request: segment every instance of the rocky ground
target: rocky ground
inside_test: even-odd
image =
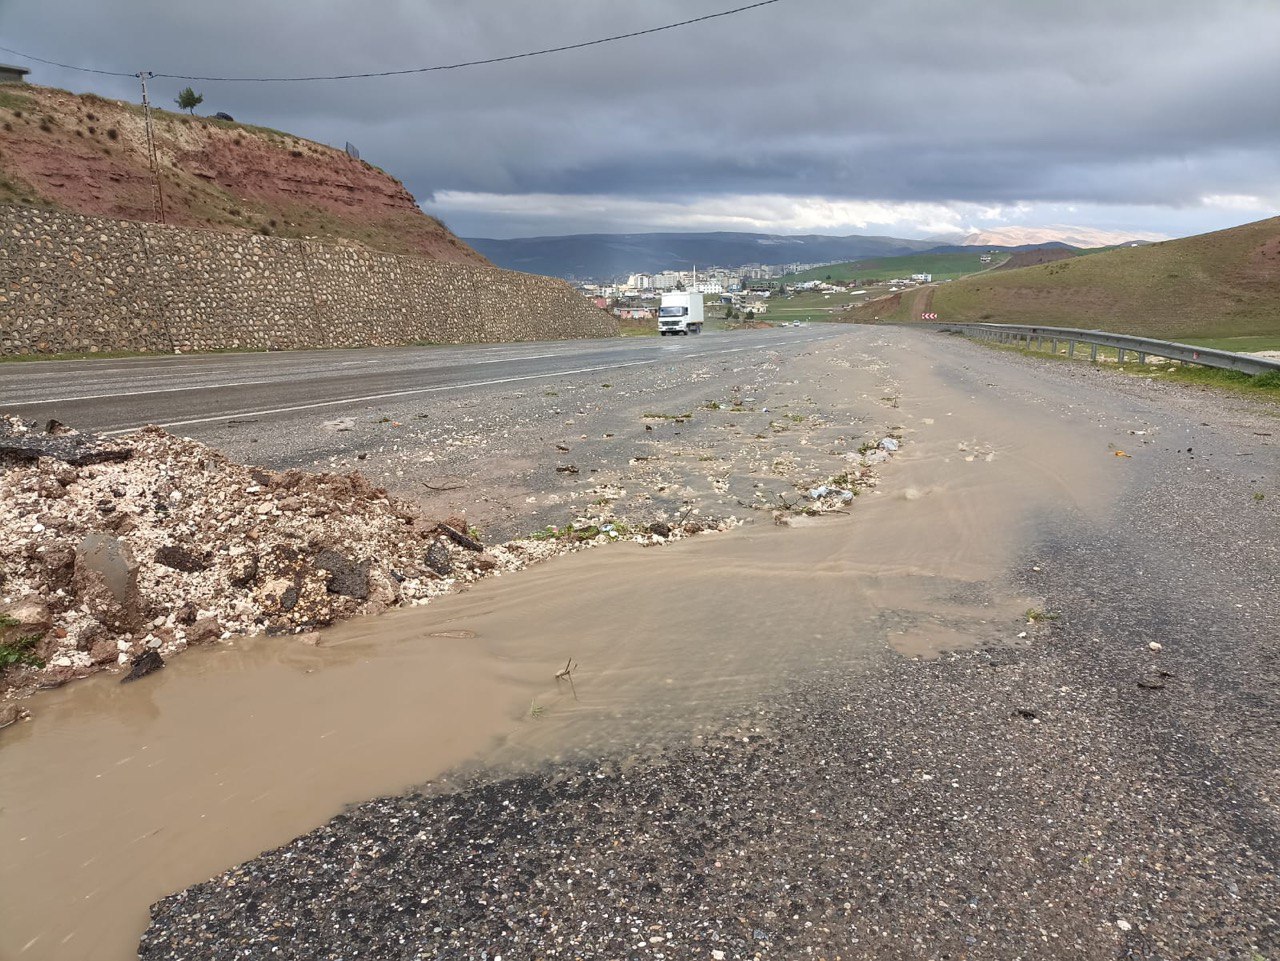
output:
[[[308,467],[273,470],[239,463],[209,446],[153,428],[100,443],[60,425],[42,426],[7,417],[0,425],[0,646],[0,696],[11,699],[105,669],[151,669],[191,645],[224,642],[245,634],[306,634],[350,616],[421,603],[482,577],[516,570],[558,554],[626,539],[652,545],[738,525],[743,517],[786,523],[789,516],[846,510],[856,494],[875,487],[877,466],[891,458],[901,440],[891,417],[869,428],[822,412],[797,381],[782,379],[777,355],[662,373],[644,389],[637,373],[613,383],[565,383],[481,412],[468,401],[438,405],[426,416],[344,418],[325,423],[321,433],[361,452],[315,459]],[[12,703],[0,715],[0,726],[23,715]]]
[[[1174,385],[1138,385],[1081,368],[962,349],[968,370],[1004,365],[1033,370],[1121,417],[1142,417],[1158,438],[1133,459],[1132,480],[1114,514],[1091,523],[1048,517],[1011,576],[1046,601],[1046,617],[1027,648],[977,651],[923,661],[885,657],[867,672],[825,670],[692,741],[657,752],[626,749],[505,779],[491,772],[460,788],[371,801],[275,851],[156,904],[141,958],[766,958],[1272,958],[1280,949],[1280,743],[1275,724],[1280,676],[1280,546],[1270,414],[1244,402]]]

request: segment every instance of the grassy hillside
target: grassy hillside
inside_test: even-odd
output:
[[[976,250],[972,252],[956,253],[930,253],[893,257],[869,259],[820,267],[790,275],[782,279],[786,284],[815,280],[847,281],[853,279],[870,281],[906,278],[913,274],[928,273],[936,280],[952,279],[982,271],[1001,263],[1008,258],[1009,254],[997,254],[989,265],[979,262],[982,251]]]
[[[850,313],[851,319],[918,319],[921,311],[936,311],[942,320],[1026,323],[1102,329],[1173,339],[1260,337],[1280,333],[1280,221],[1278,217],[1216,232],[1140,247],[1120,248],[1049,264],[989,273],[914,292],[912,296],[874,302]]]
[[[488,263],[434,219],[425,215],[402,183],[374,166],[331,147],[268,128],[162,110],[152,110],[167,224],[353,242],[379,250],[463,263]],[[47,88],[17,84],[0,87],[0,201],[50,207],[86,215],[148,221],[155,219],[143,110],[139,105]]]

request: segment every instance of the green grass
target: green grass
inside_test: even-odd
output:
[[[1162,379],[1219,388],[1280,401],[1280,372],[1270,372],[1265,374],[1251,375],[1236,371],[1194,366],[1170,365],[1154,374],[1135,365],[1117,365],[1122,372]]]
[[[804,322],[828,320],[836,313],[838,308],[852,301],[848,294],[833,294],[827,295],[814,291],[803,291],[785,296],[774,294],[766,301],[767,311],[756,318],[765,322],[788,323],[798,320]]]
[[[32,110],[36,109],[35,101],[31,97],[6,88],[7,85],[0,85],[0,108],[11,110]]]
[[[873,281],[908,277],[912,274],[929,273],[935,281],[959,278],[992,268],[1008,259],[1008,254],[997,254],[989,265],[980,262],[981,251],[960,253],[927,253],[894,257],[869,259],[820,267],[784,277],[783,282],[787,284],[815,280],[847,281],[853,279]]]
[[[0,645],[0,670],[15,665],[28,666],[40,668],[44,666],[44,662],[33,652],[40,639],[38,635],[28,635],[17,638],[14,642]]]
[[[1219,389],[1280,402],[1280,371],[1254,375],[1230,370],[1177,363],[1159,364],[1116,363],[1117,351],[1112,348],[1098,347],[1098,366],[1131,376],[1152,380],[1177,382]],[[1007,350],[1033,357],[1054,357],[1072,362],[1091,363],[1088,345],[1078,345],[1074,359],[1067,355],[1065,344],[1060,345],[1057,354],[1048,349],[1039,351],[1021,346],[999,344],[988,341],[976,341],[996,349]]]
[[[1233,352],[1280,351],[1280,333],[1273,334],[1233,337],[1207,338],[1188,338],[1183,342],[1196,346]]]
[[[928,301],[917,301],[914,313],[904,305],[896,315],[918,316],[920,308],[937,312],[942,320],[961,322],[983,321],[1101,329],[1186,342],[1247,338],[1269,343],[1280,335],[1280,217],[1220,231],[1141,247],[1124,247],[1037,266],[981,274],[928,290]],[[859,318],[875,312],[870,306],[858,312]],[[880,317],[895,316],[893,311],[881,311]]]

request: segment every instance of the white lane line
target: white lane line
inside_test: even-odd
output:
[[[272,384],[277,381],[244,381],[215,384],[153,389],[127,392],[77,396],[34,400],[24,402],[36,404],[63,403],[101,399],[123,398],[146,395],[197,390],[209,390],[228,387],[249,386]],[[19,400],[9,400],[4,403],[25,403]]]
[[[105,399],[124,398],[165,393],[199,390],[208,390],[244,386],[257,386],[289,383],[289,377],[279,377],[268,380],[240,381],[111,393],[36,399],[10,398],[0,397],[0,404],[48,404]],[[514,362],[559,357],[561,353],[545,353],[528,356],[518,356],[470,361],[474,365]],[[388,373],[399,373],[412,370],[421,370],[422,367],[409,366],[387,370]],[[291,375],[313,373],[308,369],[298,370],[283,370],[279,373]],[[337,367],[349,367],[353,364],[340,364],[333,367],[320,369],[314,372],[327,373]],[[433,366],[449,366],[443,363]]]
[[[160,422],[159,426],[168,428],[248,417],[256,417],[336,406],[363,403],[369,401],[443,391],[497,385],[537,379],[545,379],[604,370],[610,370],[650,364],[651,360],[638,361],[573,369],[569,370],[474,382],[411,389],[352,397],[329,401],[252,411],[247,411],[169,422]],[[98,432],[98,436],[111,436],[130,432],[144,425]]]

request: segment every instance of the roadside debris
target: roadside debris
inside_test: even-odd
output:
[[[155,672],[165,666],[163,659],[155,649],[147,649],[133,663],[127,675],[121,679],[121,683],[132,682]]]
[[[296,470],[277,472],[235,463],[207,446],[149,427],[106,443],[55,424],[44,430],[12,417],[0,417],[0,653],[0,697],[21,696],[108,668],[127,668],[130,680],[163,667],[164,659],[193,645],[232,641],[237,636],[263,633],[305,635],[339,620],[402,605],[423,604],[463,583],[528,566],[551,556],[624,539],[655,545],[709,530],[728,530],[740,521],[705,517],[633,527],[613,516],[610,505],[622,490],[603,484],[590,493],[597,501],[567,525],[489,547],[472,535],[463,516],[432,520],[357,474],[311,474]]]

